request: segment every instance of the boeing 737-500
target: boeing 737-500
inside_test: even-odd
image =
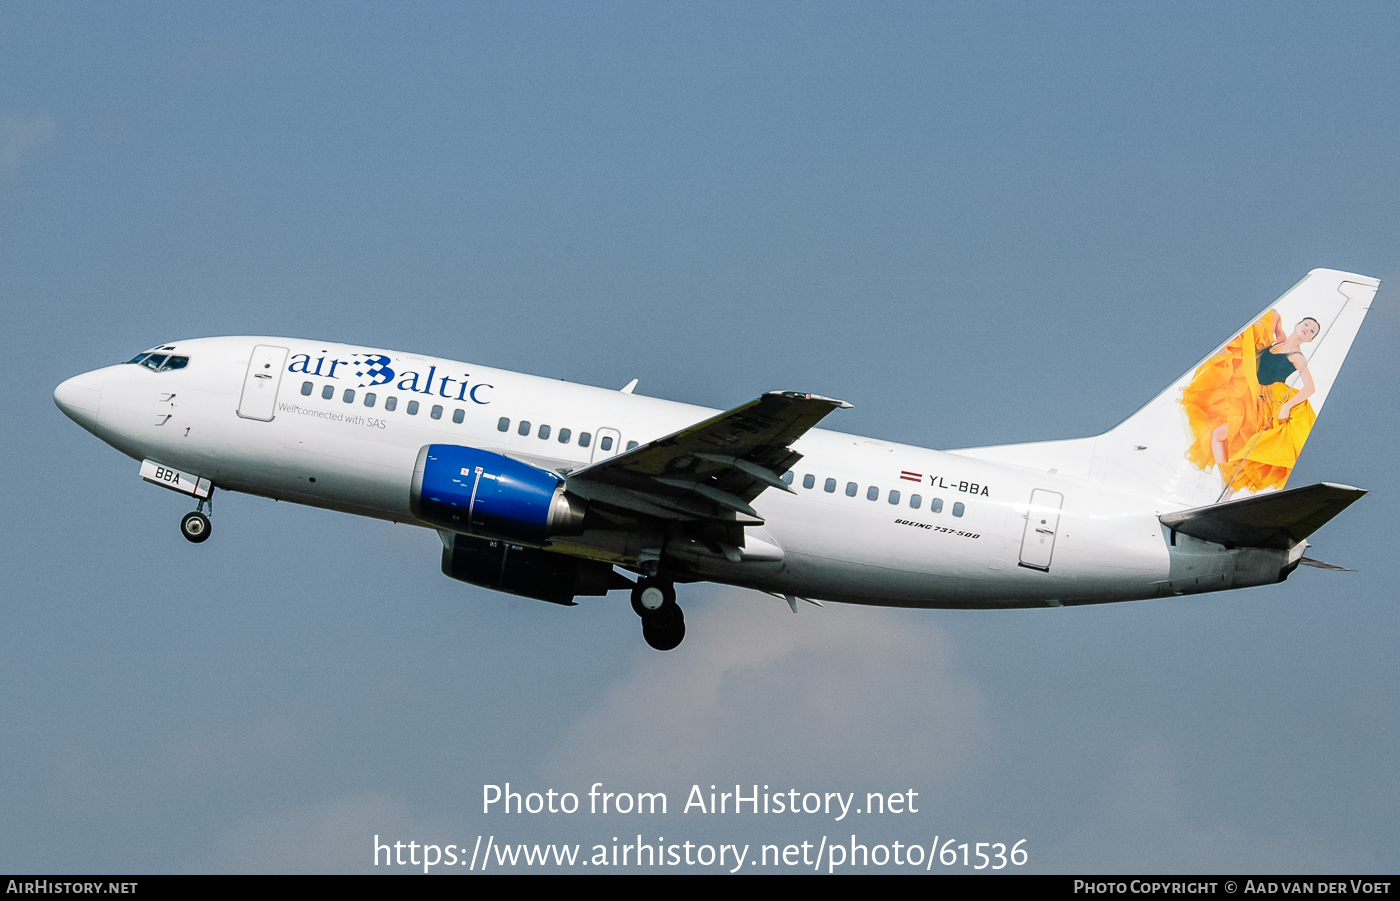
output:
[[[620,390],[590,387],[449,360],[366,347],[276,337],[217,337],[171,342],[65,381],[55,390],[55,403],[73,421],[140,463],[140,478],[192,497],[180,530],[194,544],[208,539],[214,492],[236,491],[434,529],[442,539],[441,571],[456,580],[558,604],[626,589],[651,647],[676,648],[686,632],[674,585],[708,579],[798,601],[936,608],[1026,608],[1158,598],[1282,582],[1303,562],[1310,535],[1365,492],[1332,482],[1288,489],[1288,479],[1379,285],[1372,277],[1316,269],[1123,423],[1099,435],[1080,439],[938,451],[815,428],[845,402],[798,391],[772,391],[724,412],[636,395],[634,382]]]

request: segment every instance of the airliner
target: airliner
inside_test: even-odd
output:
[[[186,495],[196,506],[180,520],[182,535],[196,545],[210,538],[214,493],[230,490],[436,530],[442,540],[441,572],[463,582],[556,604],[627,590],[647,644],[661,651],[677,647],[686,633],[675,585],[710,580],[767,593],[798,609],[798,601],[928,608],[1033,608],[1148,599],[1279,583],[1301,564],[1340,569],[1304,556],[1310,535],[1366,492],[1334,482],[1287,488],[1288,477],[1378,289],[1375,278],[1316,269],[1128,419],[1096,437],[938,451],[815,427],[849,403],[796,390],[771,390],[725,412],[638,395],[635,380],[619,390],[592,387],[445,359],[369,347],[278,337],[216,337],[170,342],[62,382],[53,395],[64,415],[138,463],[141,480]]]

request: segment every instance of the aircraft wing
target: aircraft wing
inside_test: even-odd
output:
[[[768,487],[792,491],[780,478],[802,457],[790,446],[834,409],[851,407],[843,401],[795,392],[771,392],[743,405],[566,476],[568,491],[588,500],[663,519],[678,520],[714,520],[755,524],[763,522],[749,503]]]
[[[1288,550],[1302,541],[1367,492],[1358,488],[1330,483],[1320,483],[1310,486],[1263,494],[1238,500],[1161,515],[1159,519],[1169,529],[1229,547],[1267,547]]]

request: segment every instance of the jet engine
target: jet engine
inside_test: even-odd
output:
[[[417,458],[410,494],[410,508],[417,518],[452,532],[531,544],[543,543],[552,536],[582,534],[586,504],[565,494],[563,479],[555,474],[496,453],[469,447],[437,444],[423,447]]]
[[[449,577],[490,589],[564,605],[572,605],[575,595],[602,596],[612,589],[630,588],[633,584],[605,563],[572,557],[542,549],[517,546],[505,541],[477,538],[460,534],[445,534],[441,570]]]

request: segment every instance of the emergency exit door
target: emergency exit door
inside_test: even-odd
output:
[[[593,441],[593,450],[591,461],[595,463],[618,454],[621,449],[620,445],[621,439],[620,432],[615,429],[603,427],[596,430]]]

